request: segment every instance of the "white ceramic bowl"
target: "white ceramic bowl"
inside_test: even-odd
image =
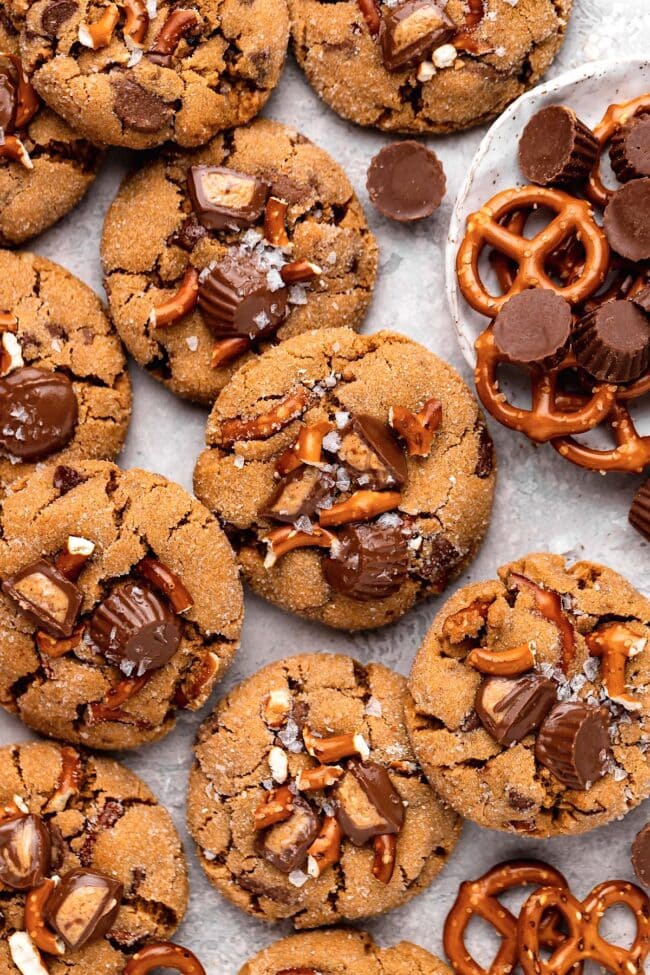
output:
[[[452,214],[446,251],[446,292],[459,343],[464,357],[473,369],[475,362],[474,342],[489,320],[470,309],[459,290],[455,269],[457,252],[465,232],[466,218],[500,190],[525,183],[518,166],[517,151],[519,138],[527,121],[541,108],[549,104],[563,103],[571,107],[586,124],[595,125],[602,117],[610,104],[626,100],[650,91],[650,62],[644,58],[620,62],[596,62],[581,66],[531,90],[515,101],[491,127],[483,140],[469,169],[467,177],[457,197]]]

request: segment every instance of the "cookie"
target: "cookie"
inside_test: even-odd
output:
[[[460,836],[461,820],[437,800],[414,760],[402,718],[406,681],[380,664],[363,665],[344,655],[312,654],[298,656],[266,666],[233,690],[200,729],[195,747],[196,763],[191,773],[188,800],[188,824],[208,879],[224,896],[242,910],[266,920],[292,919],[296,928],[310,928],[379,914],[404,903],[426,888],[445,863]]]
[[[415,659],[409,682],[411,697],[405,705],[406,722],[415,753],[434,788],[461,814],[485,827],[536,837],[577,834],[622,817],[650,793],[650,602],[620,575],[601,565],[585,561],[568,566],[562,556],[535,553],[499,569],[499,579],[464,587],[440,610]]]
[[[172,141],[184,147],[203,145],[216,133],[250,121],[262,108],[278,81],[285,60],[289,28],[285,0],[240,0],[197,3],[190,8],[178,7],[168,0],[152,3],[136,0],[98,7],[85,0],[8,0],[12,19],[21,26],[21,54],[32,83],[45,102],[85,137],[96,143],[142,149]]]
[[[2,204],[0,215],[0,247],[11,247],[24,243],[49,228],[77,205],[93,183],[101,162],[102,154],[97,148],[74,132],[62,119],[44,105],[24,76],[19,56],[18,35],[5,14],[4,4],[0,2],[0,126],[4,133],[0,151],[0,197]]]
[[[113,319],[129,351],[142,366],[180,396],[211,404],[238,366],[262,348],[306,330],[340,324],[359,327],[371,300],[377,266],[377,246],[349,181],[332,159],[300,134],[271,120],[260,120],[251,126],[215,139],[197,154],[164,153],[127,179],[107,215],[101,244],[106,286]]]
[[[257,594],[294,613],[347,631],[377,627],[399,618],[419,600],[439,592],[468,565],[476,554],[489,520],[495,481],[493,446],[477,404],[455,370],[424,348],[403,336],[386,331],[359,337],[348,329],[333,329],[297,336],[242,367],[218,398],[207,424],[206,448],[195,465],[195,492],[226,526],[248,582]]]
[[[332,929],[298,934],[278,941],[258,953],[240,969],[239,975],[277,975],[284,971],[301,971],[305,975],[319,973],[325,975],[404,975],[417,971],[424,975],[451,975],[451,969],[443,962],[420,946],[407,942],[401,942],[391,948],[380,948],[366,932],[347,929]]]
[[[65,464],[77,457],[114,459],[123,447],[131,412],[131,388],[122,347],[95,293],[63,267],[33,254],[0,252],[0,485],[6,485],[16,478],[29,475],[43,459]]]
[[[327,0],[289,0],[294,54],[316,92],[336,113],[356,123],[389,131],[444,133],[482,124],[499,115],[512,100],[537,83],[552,62],[563,41],[573,0],[418,0],[393,3],[386,0],[346,0],[333,5]]]
[[[121,975],[131,955],[148,941],[168,938],[177,928],[184,915],[188,899],[187,865],[173,820],[142,780],[117,762],[53,743],[31,742],[0,749],[0,838],[3,854],[0,870],[3,894],[3,924],[0,933],[0,969],[6,973],[42,971],[36,964],[21,968],[18,961],[30,955],[52,973]]]
[[[178,708],[197,709],[203,704],[237,650],[243,612],[242,593],[234,557],[227,540],[210,514],[180,487],[158,475],[138,470],[123,471],[106,462],[75,461],[74,466],[48,465],[14,488],[2,507],[0,554],[0,689],[2,705],[40,733],[95,748],[129,748],[161,738],[172,729]]]

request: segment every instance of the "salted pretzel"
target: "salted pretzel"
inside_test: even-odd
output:
[[[182,975],[206,975],[204,967],[190,950],[170,942],[161,942],[151,944],[139,949],[128,962],[124,969],[124,975],[145,975],[155,969],[164,968],[172,969]]]
[[[516,860],[500,863],[476,880],[462,883],[455,902],[445,922],[443,934],[444,951],[457,975],[510,975],[516,965],[518,955],[517,918],[497,899],[500,895],[515,888],[533,885],[568,893],[568,886],[563,874],[543,862],[532,860]],[[495,928],[501,939],[500,947],[489,969],[482,968],[469,953],[465,943],[465,933],[470,922],[476,915]],[[545,912],[540,931],[540,942],[553,949],[561,947],[564,937],[558,927],[558,914],[551,912]]]
[[[579,963],[589,959],[615,975],[643,975],[645,960],[650,952],[650,899],[637,885],[622,881],[609,881],[596,886],[583,902],[578,901],[568,890],[551,886],[542,888],[531,895],[521,910],[518,927],[520,949],[519,960],[525,975],[566,975]],[[617,905],[626,905],[632,912],[636,922],[636,935],[630,948],[624,948],[606,941],[599,933],[599,926],[606,911]],[[568,927],[569,933],[547,958],[542,956],[541,949],[548,946],[544,944],[542,928],[549,911],[561,914]]]
[[[534,442],[542,443],[560,437],[589,431],[599,424],[610,412],[615,403],[617,390],[615,386],[603,383],[595,384],[592,395],[574,409],[562,407],[558,401],[557,381],[561,372],[576,367],[576,361],[572,354],[567,355],[557,367],[547,370],[535,365],[526,369],[531,379],[531,408],[527,410],[509,403],[499,388],[497,371],[500,364],[512,361],[498,348],[491,324],[479,337],[475,344],[477,359],[475,371],[475,381],[479,398],[490,414],[505,426],[526,434]]]
[[[586,195],[593,204],[600,207],[605,207],[611,198],[614,191],[607,188],[604,184],[601,173],[601,162],[604,151],[619,127],[623,125],[639,112],[650,111],[650,94],[646,93],[632,100],[610,106],[602,119],[593,130],[593,134],[599,143],[598,154],[585,188]]]
[[[589,203],[579,200],[560,190],[534,186],[507,189],[496,195],[479,210],[468,217],[466,234],[457,254],[457,274],[461,291],[471,308],[492,319],[511,297],[531,287],[542,287],[553,291],[573,305],[580,304],[593,294],[604,282],[608,270],[610,251],[604,233],[596,223]],[[507,292],[497,297],[489,294],[479,275],[479,259],[486,244],[503,254],[518,266],[513,281]],[[548,258],[571,236],[578,237],[584,250],[584,265],[575,280],[559,286],[546,271]],[[547,207],[557,215],[532,238],[526,238],[502,223],[515,212],[535,207]]]

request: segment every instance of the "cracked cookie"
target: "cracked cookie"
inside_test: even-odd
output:
[[[88,0],[8,0],[9,14],[21,30],[21,54],[32,83],[46,103],[85,137],[99,144],[144,149],[172,141],[184,147],[203,145],[216,133],[250,121],[262,108],[278,81],[285,60],[289,29],[286,0],[201,0],[184,7],[167,0],[119,0],[97,4]]]
[[[125,181],[106,218],[102,246],[105,282],[113,319],[129,351],[143,367],[179,395],[211,404],[234,371],[255,351],[306,330],[339,324],[359,327],[371,300],[377,265],[377,246],[348,179],[331,157],[297,132],[270,120],[260,120],[249,127],[217,138],[196,154],[164,153]]]
[[[650,794],[650,602],[618,574],[599,564],[584,561],[568,566],[562,556],[535,553],[499,569],[499,579],[467,586],[456,593],[438,614],[415,659],[409,683],[410,695],[405,706],[407,727],[415,753],[432,785],[459,813],[483,826],[536,837],[583,833],[622,816]]]
[[[34,742],[0,748],[0,876],[3,922],[0,934],[0,969],[5,973],[68,975],[121,975],[132,954],[148,941],[169,937],[177,928],[185,912],[188,898],[187,866],[178,834],[170,816],[145,784],[130,771],[114,761],[53,743]]]
[[[162,738],[173,728],[177,709],[201,707],[237,651],[243,611],[242,591],[232,550],[211,514],[179,486],[158,475],[139,470],[123,471],[108,462],[74,461],[74,466],[50,464],[14,486],[2,506],[0,552],[0,704],[42,734],[96,748],[130,748]]]
[[[49,228],[77,205],[94,181],[101,161],[101,152],[71,130],[66,123],[42,104],[37,94],[24,75],[18,52],[18,35],[5,14],[4,3],[0,0],[0,127],[4,134],[0,147],[0,246],[7,247],[21,244]]]
[[[276,942],[255,955],[240,970],[239,975],[279,975],[290,972],[305,975],[390,975],[411,975],[415,971],[421,975],[451,975],[451,969],[442,961],[419,946],[403,941],[390,948],[381,948],[375,944],[370,935],[361,931],[342,929],[309,932],[288,937]]]
[[[295,337],[243,366],[219,396],[208,421],[205,450],[198,459],[194,479],[196,495],[224,522],[249,584],[260,596],[292,612],[348,631],[381,626],[400,617],[419,600],[442,591],[474,559],[490,517],[495,478],[492,442],[475,400],[456,372],[428,350],[403,336],[388,331],[362,337],[347,329],[331,329]]]
[[[389,131],[444,133],[482,124],[499,115],[509,103],[538,82],[551,63],[563,41],[573,0],[386,0],[289,0],[294,53],[315,91],[334,111],[353,122]]]
[[[121,451],[131,413],[131,388],[122,347],[96,294],[64,268],[34,254],[0,251],[0,486],[29,474],[42,459],[54,459],[63,464],[77,457],[112,459]]]
[[[196,763],[191,773],[188,800],[188,824],[208,879],[224,896],[243,911],[266,920],[292,919],[296,928],[310,928],[379,914],[402,904],[426,888],[445,863],[460,836],[461,820],[435,797],[414,759],[404,725],[405,679],[379,664],[362,665],[346,655],[315,654],[298,656],[266,666],[234,689],[201,727],[195,747]]]

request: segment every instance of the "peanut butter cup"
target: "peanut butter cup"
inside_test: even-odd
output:
[[[644,886],[650,887],[650,823],[647,823],[638,833],[632,845],[632,863],[636,876]]]
[[[571,108],[561,105],[552,105],[538,111],[527,124],[521,136],[519,147],[519,164],[524,176],[533,183],[545,186],[563,186],[583,180],[589,175],[597,157],[598,143],[589,128],[582,122]]]
[[[588,788],[606,774],[610,743],[608,731],[608,722],[602,708],[576,701],[556,704],[540,727],[535,746],[535,756],[559,781],[573,789],[583,790]]]
[[[633,527],[650,541],[650,479],[643,483],[635,493],[629,513],[629,520]]]
[[[617,177],[620,182],[627,182],[631,180],[650,176],[650,113],[643,113],[635,116],[619,128],[612,138],[610,146],[610,159],[612,167]]]
[[[367,188],[371,201],[383,215],[401,222],[411,222],[430,216],[440,205],[446,190],[446,179],[442,165],[434,152],[415,140],[407,140],[386,146],[372,159],[367,176]]]
[[[551,367],[558,364],[566,353],[569,343],[572,321],[571,307],[562,297],[549,290],[537,288],[527,290],[509,299],[494,320],[494,337],[499,349],[514,362],[529,364],[537,364]]]
[[[650,178],[634,179],[622,187],[614,194],[605,211],[604,220],[604,229],[610,245],[614,251],[622,257],[635,262],[650,260]]]
[[[594,378],[613,383],[624,383],[636,379],[647,371],[650,365],[650,317],[633,302],[626,300],[612,300],[605,303],[581,320],[575,327],[572,338],[572,347],[580,365]]]

